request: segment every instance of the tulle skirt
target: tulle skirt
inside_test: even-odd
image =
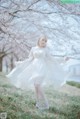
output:
[[[45,85],[47,86],[51,85],[54,87],[52,88],[58,89],[65,83],[66,77],[66,73],[63,69],[61,65],[54,61],[45,60],[41,58],[40,59],[36,58],[32,61],[27,60],[21,63],[20,62],[17,66],[16,64],[15,68],[6,76],[10,79],[11,83],[17,87],[22,89],[26,89],[31,87],[35,84]]]

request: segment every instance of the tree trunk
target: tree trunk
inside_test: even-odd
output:
[[[11,60],[11,71],[14,67],[13,60],[14,59],[12,55]]]
[[[2,71],[2,63],[3,59],[4,58],[0,57],[0,71]]]

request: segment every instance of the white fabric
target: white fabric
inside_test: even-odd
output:
[[[30,50],[29,58],[28,58],[25,60],[21,62],[15,64],[17,65],[15,67],[7,76],[14,85],[20,88],[25,89],[31,85],[35,83],[37,83],[41,85],[45,84],[47,85],[52,84],[56,89],[58,88],[64,83],[66,74],[62,68],[62,67],[58,62],[52,55],[51,51],[46,47],[45,48],[41,48],[37,46],[36,47],[32,47],[31,52]]]

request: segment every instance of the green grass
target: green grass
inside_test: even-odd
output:
[[[3,112],[7,112],[7,117],[8,115],[7,119],[80,119],[80,96],[71,96],[66,93],[59,92],[54,90],[51,88],[46,88],[45,91],[47,97],[50,105],[50,109],[48,110],[43,110],[45,111],[38,110],[35,106],[35,97],[34,90],[28,90],[24,91],[20,89],[18,89],[11,85],[7,83],[6,78],[4,80],[2,84],[3,76],[0,76],[0,113]]]
[[[72,86],[76,86],[74,87],[80,88],[80,83],[73,81],[67,81],[67,85],[68,84]]]
[[[67,4],[73,4],[80,3],[80,0],[60,0],[62,3]]]

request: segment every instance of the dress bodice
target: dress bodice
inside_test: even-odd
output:
[[[34,58],[41,58],[39,59],[44,58],[45,58],[46,54],[45,50],[43,49],[45,48],[36,48],[33,53]]]

